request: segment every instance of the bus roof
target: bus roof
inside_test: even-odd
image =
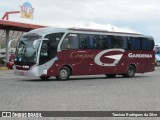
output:
[[[141,37],[148,37],[146,38],[150,37],[149,38],[152,36],[148,36],[136,33],[119,32],[115,32],[104,30],[91,29],[77,28],[55,28],[50,27],[46,28],[41,28],[32,30],[28,33],[36,33],[42,36],[46,34],[50,34],[56,32],[54,33],[59,32],[66,32],[79,33],[94,34],[110,35],[125,36]]]
[[[77,28],[69,28],[69,30],[78,31],[92,32],[96,32],[105,33],[112,33],[125,34],[131,34],[136,35],[140,35],[142,34],[135,33],[131,33],[119,32],[115,32],[106,30],[102,30],[98,29],[100,30],[96,29],[91,29]]]

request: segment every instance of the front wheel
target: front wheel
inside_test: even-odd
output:
[[[71,74],[71,72],[69,68],[65,66],[63,66],[59,71],[58,76],[56,78],[59,80],[65,80],[69,79],[69,78]]]
[[[129,78],[134,77],[136,70],[135,66],[131,65],[129,65],[128,69],[126,74],[123,74],[123,77],[128,77]]]

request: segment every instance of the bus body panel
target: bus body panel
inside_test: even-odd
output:
[[[100,74],[122,74],[126,73],[128,66],[132,64],[133,65],[136,67],[136,73],[142,73],[154,71],[154,57],[154,52],[140,51],[128,51],[126,50],[123,54],[122,58],[119,61],[115,66],[109,66],[97,65],[94,60],[95,56],[101,52],[103,51],[97,50],[63,50],[65,51],[58,52],[57,55],[58,60],[54,63],[48,71],[48,74],[51,76],[57,76],[59,69],[63,66],[69,66],[72,71],[72,75],[90,75],[95,74],[93,75]],[[101,56],[104,57],[100,60],[104,62],[104,63],[111,64],[114,62],[114,59],[108,58],[107,60],[104,56],[109,55],[107,56],[111,56],[119,54],[119,52],[113,52],[114,50],[113,48],[113,51],[108,54],[104,55]],[[142,58],[130,58],[128,55],[132,53],[134,55],[138,54],[138,55],[140,54]],[[149,55],[149,57],[152,56],[152,58],[143,58],[143,55]],[[149,62],[152,61],[153,61],[153,62]]]

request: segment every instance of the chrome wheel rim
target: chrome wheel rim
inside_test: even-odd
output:
[[[66,70],[64,69],[63,68],[60,72],[61,79],[62,78],[64,79],[67,78],[68,74]]]

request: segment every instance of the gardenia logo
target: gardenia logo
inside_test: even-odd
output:
[[[152,58],[152,55],[150,54],[137,54],[129,53],[128,56],[130,58]]]

